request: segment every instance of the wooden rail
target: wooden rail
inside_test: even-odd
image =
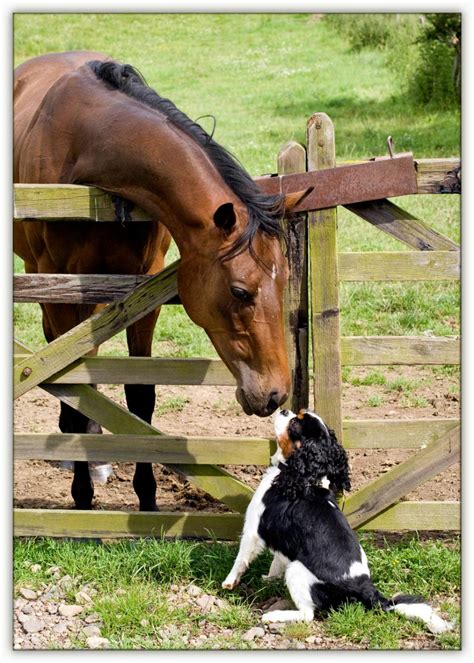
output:
[[[13,517],[16,536],[118,537],[159,535],[235,539],[240,535],[244,511],[252,495],[251,489],[227,472],[221,465],[266,465],[276,443],[268,438],[167,436],[89,386],[95,384],[144,384],[235,385],[234,378],[219,359],[188,359],[84,357],[85,353],[160,304],[178,303],[174,264],[156,276],[31,274],[15,275],[14,300],[20,302],[110,304],[102,311],[36,353],[18,343],[14,369],[16,398],[37,385],[102,425],[111,435],[19,434],[14,439],[15,459],[143,461],[164,463],[238,513],[141,513],[16,509]],[[334,200],[330,205],[342,204],[369,223],[410,247],[412,251],[338,253],[337,248],[337,207],[318,208],[315,195],[285,225],[290,263],[290,281],[285,302],[292,383],[289,405],[297,409],[309,401],[308,365],[310,326],[313,340],[315,408],[341,436],[347,449],[412,449],[414,455],[347,499],[343,507],[355,528],[382,530],[455,530],[460,528],[460,505],[456,502],[422,502],[400,501],[408,492],[459,460],[459,423],[457,419],[359,420],[343,419],[341,366],[458,364],[461,358],[459,337],[372,337],[340,337],[339,282],[376,281],[451,280],[460,278],[460,256],[457,244],[387,199],[358,198],[349,185],[340,201]],[[116,202],[111,195],[94,188],[68,185],[15,185],[15,221],[116,222]],[[308,121],[307,148],[295,142],[287,143],[278,154],[279,178],[256,178],[261,187],[287,186],[294,174],[310,169],[314,181],[325,181],[337,173],[332,121],[323,113],[317,113]],[[460,193],[460,161],[456,158],[415,160],[416,182],[411,192],[421,194]],[[133,207],[128,222],[151,221],[145,212]],[[343,173],[360,173],[364,169],[347,169]],[[377,183],[378,191],[384,190],[385,182]],[[346,202],[348,194],[360,202]]]

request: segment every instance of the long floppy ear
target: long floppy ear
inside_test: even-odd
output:
[[[282,492],[287,498],[292,499],[303,498],[309,496],[314,489],[320,486],[321,481],[325,476],[329,479],[328,464],[330,469],[332,466],[332,460],[328,453],[328,446],[314,439],[304,440],[304,443],[291,454],[287,459],[285,468],[275,480]]]
[[[349,467],[347,454],[344,448],[339,443],[333,431],[329,429],[329,439],[327,443],[328,463],[328,468],[327,477],[334,492],[340,492],[343,490],[349,491],[351,488]]]
[[[295,192],[289,193],[285,195],[284,206],[285,214],[291,213],[294,207],[304,200],[304,198],[312,192],[315,187],[312,186],[307,189]]]

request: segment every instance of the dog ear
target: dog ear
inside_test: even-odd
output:
[[[314,488],[319,487],[321,481],[326,475],[329,480],[328,469],[328,462],[327,445],[323,445],[314,439],[304,440],[300,447],[295,449],[294,453],[287,458],[285,469],[275,480],[286,497],[290,499],[302,498],[308,496]]]
[[[329,481],[334,492],[340,492],[343,490],[349,491],[351,488],[350,473],[347,454],[344,448],[338,441],[334,432],[329,429],[329,439],[327,443],[328,461],[328,467],[327,476]]]

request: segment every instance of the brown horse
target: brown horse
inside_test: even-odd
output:
[[[96,186],[147,211],[155,222],[103,224],[28,221],[15,224],[14,251],[24,259],[27,273],[94,273],[153,274],[162,269],[172,235],[182,256],[177,279],[180,299],[191,319],[204,329],[237,382],[236,398],[246,413],[267,416],[286,400],[289,386],[289,373],[284,341],[282,295],[288,271],[279,240],[281,216],[304,196],[303,192],[285,197],[264,195],[236,160],[169,100],[159,96],[130,65],[123,65],[98,52],[52,53],[29,60],[16,69],[14,87],[14,181],[20,183],[69,183]],[[43,304],[43,330],[48,343],[97,311],[97,306]],[[126,329],[130,356],[150,356],[153,332],[159,314],[159,308]],[[150,423],[156,398],[153,385],[124,385],[129,410]],[[156,485],[150,463],[138,463],[133,482],[142,510],[156,510]],[[87,462],[75,462],[72,494],[77,508],[91,508],[93,489]],[[100,426],[61,402],[60,429],[64,432],[100,432]]]

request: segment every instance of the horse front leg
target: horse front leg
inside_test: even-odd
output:
[[[157,309],[127,328],[127,342],[130,356],[151,357],[153,333],[160,309]],[[153,472],[152,463],[137,463],[133,480],[133,486],[139,500],[140,511],[157,511],[156,496],[156,483]],[[155,385],[127,384],[125,390],[127,405],[130,412],[151,424],[155,403]]]

